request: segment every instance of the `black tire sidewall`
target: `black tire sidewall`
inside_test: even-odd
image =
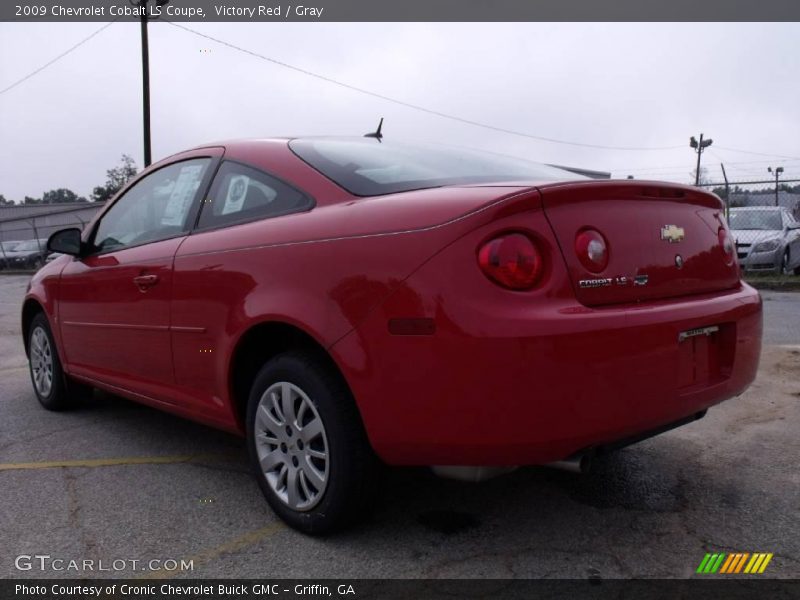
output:
[[[247,443],[252,466],[258,483],[273,511],[292,527],[306,533],[323,534],[342,528],[354,520],[362,509],[368,490],[365,483],[370,457],[362,427],[349,391],[340,379],[321,363],[302,355],[290,353],[277,356],[265,364],[254,380],[248,403],[247,420]],[[295,511],[283,503],[273,492],[260,468],[255,442],[255,415],[261,397],[272,383],[286,381],[294,384],[306,394],[317,410],[325,428],[329,454],[328,481],[322,499],[309,511]]]

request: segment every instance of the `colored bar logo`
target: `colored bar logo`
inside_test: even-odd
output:
[[[707,553],[697,568],[696,573],[701,574],[738,574],[742,573],[747,574],[762,574],[773,557],[773,553]]]

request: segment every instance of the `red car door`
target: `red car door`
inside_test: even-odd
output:
[[[169,388],[174,384],[173,361],[170,337],[170,308],[174,254],[194,224],[201,195],[205,192],[217,159],[223,153],[220,148],[183,154],[179,159],[159,167],[137,180],[102,214],[83,236],[89,250],[86,256],[72,261],[62,271],[59,287],[58,317],[67,369],[74,375],[163,401],[169,398]]]

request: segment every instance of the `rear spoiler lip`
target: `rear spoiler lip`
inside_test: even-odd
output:
[[[701,204],[710,208],[724,210],[725,205],[717,195],[693,186],[675,182],[643,179],[571,179],[556,181],[503,181],[495,183],[483,183],[447,186],[453,188],[492,188],[513,190],[517,193],[523,193],[536,190],[542,195],[543,199],[550,193],[555,191],[562,192],[566,190],[590,187],[605,192],[615,191],[622,194],[621,199],[642,199],[655,198],[660,200],[686,203],[691,204]],[[674,194],[658,194],[657,191],[670,191]]]
[[[569,190],[571,188],[582,188],[591,187],[603,192],[605,198],[609,192],[616,192],[623,195],[617,199],[654,199],[692,204],[701,204],[709,208],[724,210],[724,203],[717,195],[690,185],[654,180],[610,180],[589,180],[546,182],[536,186],[545,201],[549,192]],[[672,192],[672,194],[661,194],[657,192]]]

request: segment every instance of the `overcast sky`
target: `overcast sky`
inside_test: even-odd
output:
[[[153,152],[154,160],[209,140],[311,134],[364,134],[385,117],[384,134],[390,138],[447,142],[550,162],[652,178],[688,182],[696,160],[687,139],[702,132],[715,141],[703,158],[713,179],[720,177],[719,162],[724,161],[731,179],[768,177],[767,165],[784,165],[786,178],[800,178],[800,24],[314,24],[186,23],[189,27],[281,61],[388,96],[464,118],[535,135],[595,145],[680,148],[654,151],[605,150],[549,143],[482,129],[420,112],[332,85],[209,41],[163,22],[150,26]],[[66,57],[0,96],[0,194],[16,200],[62,186],[87,196],[125,152],[142,165],[139,26],[134,23],[115,23]],[[0,90],[31,72],[100,27],[98,23],[1,24],[0,29]],[[739,153],[725,148],[780,155],[794,159]]]

